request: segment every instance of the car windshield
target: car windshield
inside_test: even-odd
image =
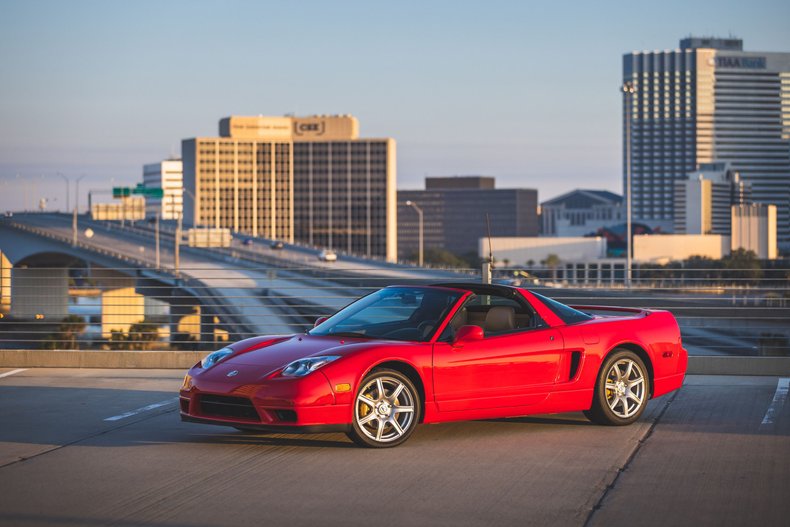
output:
[[[430,339],[442,321],[461,296],[462,292],[436,288],[390,287],[376,292],[362,298],[343,309],[308,333],[315,336],[340,336],[364,338],[375,338],[410,341],[426,341]]]

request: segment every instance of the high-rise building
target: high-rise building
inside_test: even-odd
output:
[[[419,221],[417,212],[405,202],[410,200],[421,209],[423,214],[423,248],[441,248],[459,255],[477,252],[479,238],[487,236],[489,222],[492,237],[513,237],[538,236],[537,189],[494,189],[494,178],[488,177],[472,176],[468,177],[448,177],[426,178],[426,190],[398,190],[398,247],[401,260],[410,258],[419,251]]]
[[[699,170],[689,174],[687,180],[676,180],[674,184],[674,232],[678,234],[714,234],[731,235],[731,206],[749,203],[750,188],[740,178],[739,173],[729,168],[726,163],[700,164]]]
[[[186,223],[200,226],[222,227],[253,235],[329,248],[363,256],[394,260],[397,254],[395,186],[396,182],[396,158],[395,141],[390,138],[359,138],[358,120],[351,115],[300,117],[250,117],[234,116],[220,120],[220,137],[187,139],[182,142],[185,188],[193,194],[195,202],[187,192],[185,215]]]
[[[678,50],[632,52],[623,56],[623,80],[632,88],[624,95],[624,167],[630,150],[630,168],[632,176],[632,207],[634,220],[671,230],[674,222],[674,180],[683,179],[703,163],[727,162],[751,188],[753,201],[774,204],[778,207],[778,233],[780,246],[790,246],[790,53],[766,52],[745,52],[741,39],[695,38],[682,39]],[[627,171],[629,167],[624,168],[624,188]]]
[[[166,220],[176,220],[183,211],[183,168],[181,159],[169,159],[158,163],[146,164],[143,168],[143,185],[148,188],[161,188],[163,192],[163,198],[146,197],[146,217],[152,218],[161,213],[160,218]]]

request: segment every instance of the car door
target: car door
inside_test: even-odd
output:
[[[435,342],[434,347],[434,386],[435,400],[440,411],[456,411],[503,407],[524,406],[539,403],[547,397],[550,389],[557,381],[563,348],[562,334],[554,328],[541,327],[521,330],[462,343]]]

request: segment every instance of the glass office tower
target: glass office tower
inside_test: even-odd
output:
[[[781,248],[790,249],[790,53],[764,52],[745,52],[741,39],[689,38],[681,40],[679,50],[628,52],[623,59],[623,82],[633,86],[633,92],[624,95],[624,188],[629,167],[632,175],[632,212],[634,220],[672,232],[674,215],[673,189],[675,180],[684,179],[701,164],[726,161],[751,188],[751,197],[755,202],[776,204],[778,212],[778,242]],[[630,145],[630,168],[625,152]]]

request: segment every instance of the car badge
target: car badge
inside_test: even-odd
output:
[[[230,371],[226,376],[228,377],[232,377],[238,375],[239,371],[237,370],[232,370],[234,371]]]

